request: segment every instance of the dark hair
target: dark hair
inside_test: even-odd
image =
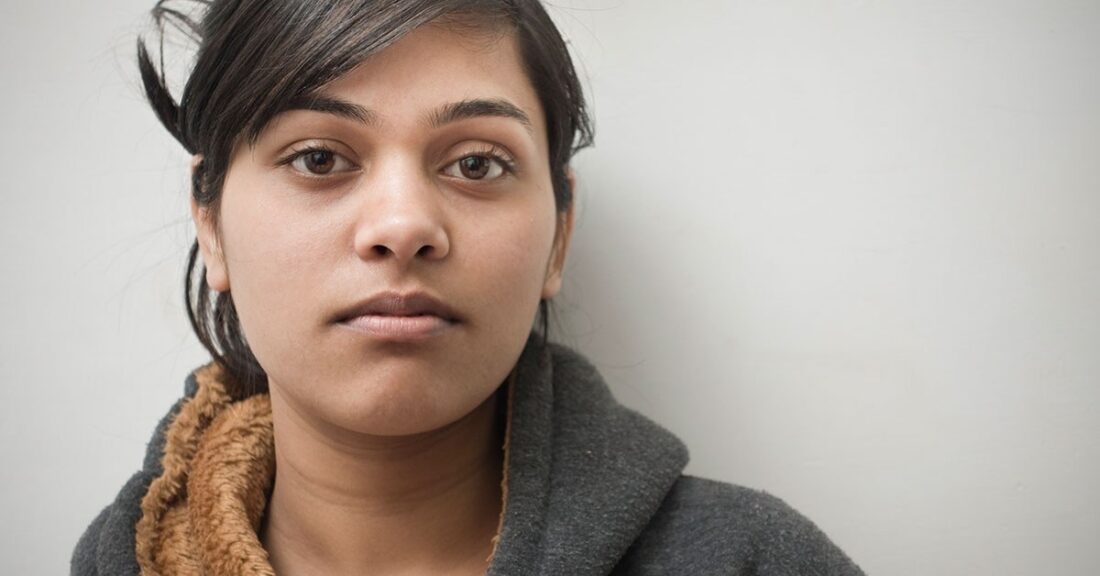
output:
[[[593,133],[579,81],[563,38],[538,0],[249,0],[160,0],[152,11],[160,36],[160,58],[156,65],[143,40],[138,40],[138,62],[146,95],[162,124],[190,153],[203,155],[192,174],[192,195],[215,219],[232,151],[241,143],[253,144],[270,121],[292,103],[310,95],[418,27],[441,18],[466,21],[478,27],[509,27],[516,35],[525,70],[543,106],[548,134],[550,172],[557,211],[561,216],[574,202],[566,171],[574,152],[592,144]],[[196,240],[190,249],[184,286],[188,316],[197,337],[229,376],[230,394],[238,399],[267,389],[267,377],[245,340],[230,292],[215,293],[209,288]],[[169,91],[164,64],[164,34],[170,26],[199,45],[194,63],[178,103]],[[549,302],[540,301],[540,326],[544,344],[548,333]]]

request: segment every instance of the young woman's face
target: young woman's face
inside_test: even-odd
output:
[[[300,413],[360,434],[399,435],[431,431],[458,420],[478,406],[508,377],[530,332],[541,299],[557,294],[572,221],[571,212],[559,219],[552,192],[545,122],[536,93],[526,77],[514,38],[508,34],[474,35],[429,24],[414,32],[325,88],[319,98],[300,103],[268,126],[254,147],[240,146],[231,160],[215,230],[202,207],[194,211],[210,285],[217,291],[231,290],[249,346],[268,374],[270,389]],[[436,298],[440,305],[404,296]]]

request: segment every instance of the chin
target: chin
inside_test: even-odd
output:
[[[428,433],[446,427],[473,412],[486,398],[479,395],[471,396],[461,393],[469,389],[454,382],[438,382],[422,378],[389,378],[370,383],[350,382],[340,387],[342,392],[316,399],[317,416],[330,424],[357,434],[394,437]],[[485,396],[492,394],[493,390],[487,390]]]

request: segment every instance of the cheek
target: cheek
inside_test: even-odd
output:
[[[311,305],[317,298],[309,298],[324,281],[325,270],[330,270],[339,242],[331,236],[333,229],[311,219],[310,215],[267,198],[258,190],[239,181],[232,189],[227,182],[222,208],[223,249],[230,281],[230,288],[243,329],[253,350],[262,361],[269,349],[290,346],[316,311]]]
[[[546,265],[550,254],[554,235],[554,220],[553,205],[518,211],[502,218],[495,227],[480,226],[478,240],[482,254],[478,259],[479,276],[492,282],[491,291],[499,298],[536,305],[545,276]]]

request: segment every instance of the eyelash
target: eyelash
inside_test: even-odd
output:
[[[517,171],[517,164],[510,154],[495,145],[483,145],[482,147],[468,152],[449,163],[444,167],[449,167],[462,159],[473,156],[482,156],[499,163],[505,174],[515,175]],[[312,153],[323,152],[337,156],[342,156],[332,148],[323,144],[312,144],[306,147],[295,150],[285,157],[277,161],[277,166],[285,167],[291,165],[300,158]],[[308,174],[307,177],[322,178],[329,177],[326,175]]]

